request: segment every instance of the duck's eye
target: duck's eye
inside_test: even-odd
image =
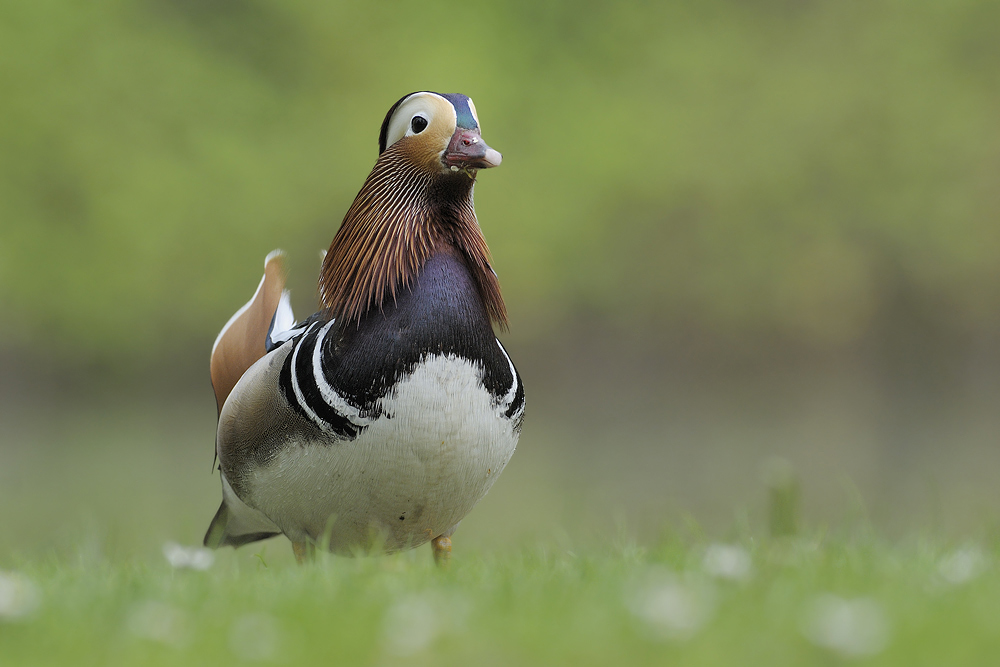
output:
[[[417,134],[423,131],[428,126],[428,122],[423,116],[417,115],[412,118],[410,126],[413,133]]]

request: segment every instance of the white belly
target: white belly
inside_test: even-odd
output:
[[[257,470],[247,481],[248,503],[263,512],[294,542],[309,538],[322,544],[328,538],[331,551],[349,553],[355,549],[382,548],[392,551],[419,545],[453,528],[487,492],[514,453],[518,435],[480,383],[480,373],[469,361],[453,356],[428,357],[382,401],[383,415],[352,441],[331,442],[291,442],[270,464]]]

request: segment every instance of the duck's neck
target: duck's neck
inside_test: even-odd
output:
[[[490,318],[502,327],[506,327],[506,313],[497,278],[489,264],[489,251],[477,221],[473,203],[473,178],[462,172],[451,174],[433,174],[420,169],[396,144],[382,153],[347,213],[324,260],[319,281],[321,303],[332,315],[347,322],[356,321],[368,310],[381,307],[386,299],[395,299],[398,290],[407,288],[420,272],[428,258],[449,246],[464,256]]]

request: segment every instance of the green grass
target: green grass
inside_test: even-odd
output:
[[[326,558],[299,568],[284,537],[217,554],[207,571],[172,569],[160,549],[165,541],[197,542],[219,502],[218,478],[210,472],[214,411],[199,402],[140,404],[106,401],[49,412],[8,402],[0,408],[0,666],[304,664],[607,665],[984,665],[1000,653],[998,540],[992,449],[955,435],[947,459],[925,459],[909,451],[906,464],[876,478],[910,521],[891,523],[866,510],[860,491],[847,502],[824,490],[824,478],[863,468],[852,458],[865,441],[845,435],[822,457],[771,438],[801,468],[801,488],[772,468],[761,489],[753,462],[767,453],[745,437],[735,446],[686,447],[684,438],[660,436],[660,450],[642,440],[634,426],[627,441],[578,438],[552,418],[532,420],[504,477],[461,525],[450,570],[435,570],[427,547],[392,557]],[[906,480],[939,461],[955,466],[941,481],[940,512],[932,516],[908,493]],[[706,568],[706,553],[715,553],[717,568],[739,576],[742,557],[751,563],[745,576],[719,577]],[[11,588],[18,588],[23,616],[11,618]],[[737,547],[737,551],[711,550],[715,539]],[[810,421],[787,432],[823,431]],[[753,427],[732,427],[733,434],[758,433]],[[965,492],[985,506],[959,501]],[[768,538],[784,531],[800,537]]]
[[[100,556],[26,561],[12,567],[35,593],[34,611],[0,622],[0,653],[4,665],[214,665],[252,662],[290,664],[610,665],[615,664],[737,665],[869,664],[888,665],[980,665],[1000,652],[1000,577],[991,565],[998,554],[994,548],[972,545],[945,545],[926,538],[888,544],[865,533],[859,537],[745,541],[734,550],[715,550],[716,567],[706,557],[712,546],[699,538],[671,536],[649,550],[628,545],[584,552],[533,547],[495,552],[457,550],[449,570],[434,568],[427,548],[391,557],[346,558],[324,557],[301,568],[293,563],[279,540],[237,551],[223,550],[208,571],[172,569],[165,559],[113,562]]]

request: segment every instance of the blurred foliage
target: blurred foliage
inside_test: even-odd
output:
[[[99,0],[87,3],[38,1],[0,4],[0,303],[6,347],[44,349],[55,357],[133,363],[184,352],[205,355],[216,331],[254,290],[265,253],[277,246],[291,251],[297,312],[314,307],[318,249],[325,247],[375,159],[379,122],[400,95],[422,89],[467,93],[477,101],[486,140],[505,155],[503,167],[481,175],[476,205],[512,310],[514,335],[536,337],[585,315],[634,327],[691,329],[725,337],[763,334],[821,349],[852,344],[865,336],[902,289],[951,326],[968,331],[994,328],[1000,287],[1000,39],[1000,4],[986,0],[835,2],[831,0],[718,0],[655,2],[362,3],[259,0]]]

